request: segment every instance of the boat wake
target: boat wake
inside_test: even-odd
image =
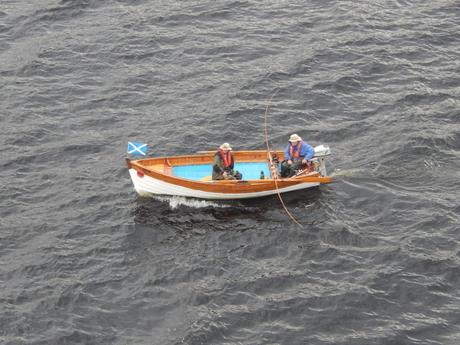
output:
[[[225,208],[230,207],[230,205],[222,203],[213,202],[205,200],[192,199],[184,197],[174,196],[158,196],[154,195],[152,198],[161,202],[168,203],[170,208],[170,209],[174,210],[180,207],[180,206],[184,206],[192,208],[207,208],[211,207],[216,208]]]
[[[356,177],[369,175],[369,170],[365,169],[356,168],[354,169],[347,169],[341,170],[343,169],[338,169],[334,170],[331,174],[331,177],[335,178],[340,177]]]

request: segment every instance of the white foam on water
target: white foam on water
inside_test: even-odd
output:
[[[441,165],[441,164],[435,160],[424,160],[424,164],[426,168],[431,169],[435,169],[442,166]]]
[[[175,209],[181,206],[185,206],[193,208],[197,208],[216,207],[222,208],[229,207],[229,205],[222,204],[206,200],[196,199],[192,199],[183,197],[175,196],[151,196],[156,200],[169,203],[170,209]]]
[[[357,169],[347,169],[343,170],[339,169],[334,170],[330,176],[333,177],[351,177],[362,176],[370,173],[367,171],[369,170],[356,168]]]

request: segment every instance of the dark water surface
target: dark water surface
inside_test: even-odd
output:
[[[0,344],[227,344],[363,344],[460,344],[460,203],[460,3],[456,1],[232,1],[0,0],[0,117],[1,121],[0,200]],[[285,203],[304,227],[299,228],[289,220],[276,198],[224,203],[169,198],[141,199],[135,194],[124,161],[128,139],[148,141],[152,155],[191,153],[229,142],[237,149],[264,149],[263,116],[268,99],[276,91],[269,113],[269,130],[272,147],[281,148],[294,131],[313,145],[328,144],[334,152],[328,167],[337,182],[319,189],[286,195]]]

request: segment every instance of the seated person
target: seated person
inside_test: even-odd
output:
[[[301,137],[296,134],[292,134],[289,139],[289,143],[285,150],[285,160],[281,164],[281,177],[291,177],[295,175],[297,171],[301,169],[303,165],[308,164],[308,160],[314,157],[314,148],[307,143],[303,141]]]
[[[218,149],[214,156],[212,176],[213,180],[242,180],[242,174],[237,171],[233,170],[234,166],[234,159],[231,153],[232,148],[228,143],[224,143]]]

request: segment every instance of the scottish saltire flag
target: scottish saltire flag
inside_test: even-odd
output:
[[[128,154],[134,154],[140,156],[145,156],[147,152],[148,148],[147,144],[142,143],[138,142],[128,142],[128,146],[127,150]]]

